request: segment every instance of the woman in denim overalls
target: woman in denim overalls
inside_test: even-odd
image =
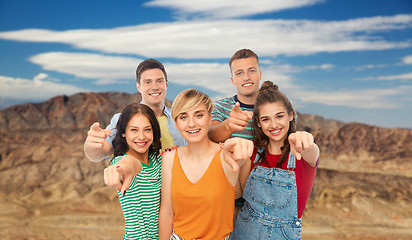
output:
[[[243,239],[247,240],[264,239],[301,239],[301,217],[312,188],[319,156],[319,147],[314,143],[312,134],[305,132],[296,132],[296,125],[295,112],[290,102],[284,94],[279,91],[277,86],[266,80],[262,85],[256,100],[252,125],[255,139],[255,152],[251,159],[255,161],[251,167],[243,166],[240,175],[248,174],[252,166],[253,168],[246,183],[241,182],[245,204],[238,215],[231,239]]]

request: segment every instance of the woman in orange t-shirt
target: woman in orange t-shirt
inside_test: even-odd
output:
[[[208,137],[208,129],[212,122],[211,113],[213,106],[209,96],[194,89],[188,89],[179,94],[172,105],[172,116],[180,133],[187,141],[188,145],[170,151],[166,151],[163,155],[162,168],[161,205],[159,216],[159,239],[229,239],[233,226],[234,201],[240,166],[249,161],[253,151],[253,143],[249,140],[235,138],[227,140],[223,146],[213,142]]]

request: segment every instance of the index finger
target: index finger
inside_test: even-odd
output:
[[[101,130],[100,125],[100,123],[98,122],[96,122],[92,124],[90,128],[92,130],[97,131]]]
[[[240,103],[238,102],[237,101],[231,111],[234,112],[232,111],[237,112],[242,112],[241,108],[240,107]]]

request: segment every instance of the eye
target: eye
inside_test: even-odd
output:
[[[147,128],[146,130],[145,128],[145,132],[151,132],[153,130],[151,128]]]
[[[283,115],[277,115],[276,117],[277,119],[281,119],[285,116]]]
[[[252,73],[257,71],[254,69],[251,70]]]
[[[263,118],[259,121],[264,122],[268,121],[268,119],[267,118]]]
[[[239,76],[242,75],[242,72],[237,72],[235,75]]]
[[[157,82],[159,83],[163,83],[165,81],[162,79],[158,79]]]
[[[187,116],[186,115],[182,115],[178,118],[181,120],[186,120],[187,118]]]
[[[203,114],[199,113],[200,114],[196,114],[195,117],[198,118],[202,118],[203,116]]]

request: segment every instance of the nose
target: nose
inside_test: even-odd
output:
[[[249,79],[249,75],[246,71],[243,75],[243,79],[246,80],[248,80]]]
[[[188,119],[188,123],[189,127],[191,127],[195,126],[195,121],[194,117],[189,117]]]
[[[141,140],[145,139],[144,131],[138,131],[137,135],[137,139]]]

